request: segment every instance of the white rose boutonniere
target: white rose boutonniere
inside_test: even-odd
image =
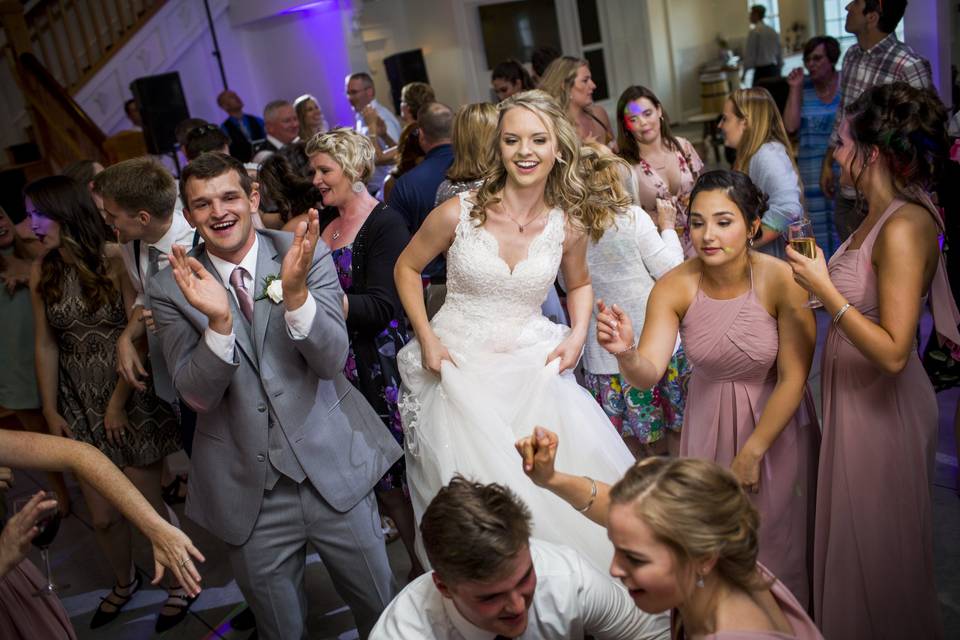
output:
[[[268,299],[275,304],[280,304],[283,300],[283,292],[281,279],[276,275],[271,275],[264,278],[261,295],[255,300]]]

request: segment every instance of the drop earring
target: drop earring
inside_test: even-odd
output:
[[[697,588],[704,588],[705,585],[704,580],[702,575],[698,574],[697,577],[696,583],[695,583]]]

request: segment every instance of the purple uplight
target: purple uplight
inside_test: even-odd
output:
[[[318,11],[333,9],[337,8],[337,0],[315,0],[315,1],[302,4],[282,10],[278,15],[290,14],[292,13],[317,10]]]

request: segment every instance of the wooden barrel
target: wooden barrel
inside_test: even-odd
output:
[[[709,73],[700,76],[701,90],[701,103],[703,113],[721,113],[726,99],[730,92],[728,80],[724,73]]]

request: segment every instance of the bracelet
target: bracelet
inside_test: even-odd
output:
[[[849,302],[843,305],[838,311],[835,315],[833,319],[833,323],[835,326],[838,324],[842,317],[851,306]]]
[[[631,345],[624,349],[611,354],[615,357],[617,357],[623,354],[635,350],[638,346],[639,338]]]
[[[596,481],[591,478],[584,476],[587,479],[591,481],[591,493],[590,498],[587,504],[582,508],[578,508],[574,507],[578,512],[583,513],[587,512],[592,506],[597,496],[598,491]]]

